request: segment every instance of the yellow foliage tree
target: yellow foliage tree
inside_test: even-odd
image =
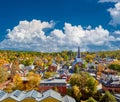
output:
[[[74,85],[73,88],[73,92],[76,97],[78,95],[80,91],[78,86],[76,85]]]
[[[49,78],[52,76],[52,72],[45,72],[45,76],[44,77],[48,79]]]
[[[79,87],[76,85],[75,85],[72,87],[73,93],[74,94],[76,99],[79,101],[81,96],[81,93]]]
[[[32,72],[29,72],[28,77],[27,75],[28,80],[28,84],[27,87],[28,85],[27,90],[36,89],[38,88],[41,78],[39,74],[36,74]]]
[[[28,72],[30,73],[25,77],[23,78],[18,74],[16,74],[13,79],[14,85],[15,85],[15,89],[25,90],[29,90],[36,89],[37,90],[41,79],[40,75],[36,74],[32,72]]]
[[[16,74],[13,79],[14,87],[15,89],[19,89],[22,90],[24,86],[23,83],[22,77],[18,74]]]
[[[87,54],[85,58],[86,61],[88,62],[93,60],[94,56],[92,55]]]
[[[10,63],[6,60],[1,58],[0,61],[0,66],[4,66],[2,65],[7,64]]]
[[[4,68],[0,67],[0,84],[7,80],[9,74],[7,72]]]

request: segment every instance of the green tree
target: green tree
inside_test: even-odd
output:
[[[73,95],[77,101],[80,101],[80,99],[82,95],[78,86],[76,85],[75,85],[72,87]]]
[[[80,91],[82,95],[82,97],[80,98],[86,99],[93,96],[93,95],[97,93],[97,84],[98,84],[96,80],[87,73],[85,72],[80,72],[80,74],[76,74],[72,75],[71,80],[70,78],[70,83],[72,87],[76,85],[77,86],[78,86]]]
[[[84,102],[98,102],[92,97],[89,98],[89,99]]]
[[[80,71],[80,68],[77,63],[74,67],[74,73],[78,73],[79,75]]]
[[[89,93],[89,94],[93,94],[96,93],[97,89],[97,87],[96,87],[98,83],[97,82],[93,77],[89,77],[91,78],[88,78],[87,83],[87,89]]]
[[[114,96],[108,91],[105,92],[105,93],[101,98],[99,102],[117,102]]]
[[[108,67],[113,70],[118,71],[120,72],[120,65],[118,64],[110,64]]]
[[[51,77],[53,73],[51,72],[45,72],[44,78],[45,77],[47,79]]]

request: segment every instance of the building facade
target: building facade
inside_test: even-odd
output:
[[[66,79],[56,79],[52,78],[54,79],[47,79],[41,80],[39,87],[39,91],[42,92],[43,92],[49,89],[53,89],[57,91],[63,95],[67,94],[66,93]]]

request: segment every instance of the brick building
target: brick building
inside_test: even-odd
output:
[[[39,87],[39,91],[42,92],[43,92],[49,89],[53,89],[56,90],[63,95],[67,94],[66,93],[66,79],[56,79],[52,78],[54,79],[47,79],[41,80]]]

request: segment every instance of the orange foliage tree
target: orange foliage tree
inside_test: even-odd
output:
[[[7,64],[9,63],[7,60],[0,58],[0,66],[4,66],[2,65]]]

